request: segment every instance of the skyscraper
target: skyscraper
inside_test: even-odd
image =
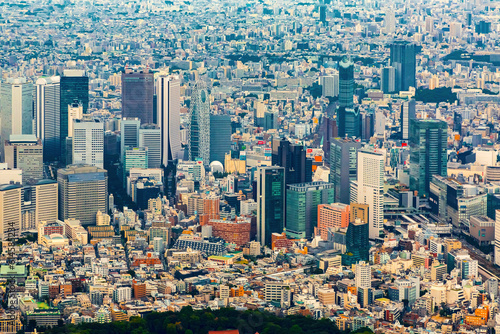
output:
[[[50,78],[41,78],[37,80],[35,85],[34,108],[34,113],[35,119],[34,123],[36,127],[35,132],[36,136],[40,139],[44,148],[44,161],[48,162],[56,160],[60,157],[60,151],[61,147],[60,138],[60,77],[52,77]]]
[[[369,252],[370,248],[369,239],[369,226],[368,221],[364,221],[358,218],[353,221],[349,222],[346,233],[346,252],[342,256],[342,261],[343,265],[351,266],[361,261],[369,262]],[[355,203],[350,206],[356,205]]]
[[[122,117],[135,117],[139,118],[142,124],[153,124],[153,106],[154,84],[154,75],[148,69],[136,71],[126,68],[121,77],[122,83]]]
[[[283,233],[285,214],[285,170],[281,167],[258,167],[256,176],[257,182],[257,237],[261,245],[271,245],[272,233]]]
[[[218,161],[224,163],[225,158],[225,154],[231,152],[231,137],[232,133],[231,124],[231,115],[217,115],[211,114],[210,117],[210,161]]]
[[[20,234],[21,222],[21,208],[22,186],[18,185],[0,185],[0,240],[5,241],[10,239],[13,240]]]
[[[384,182],[385,151],[376,149],[364,149],[358,152],[358,164],[357,181],[351,183],[357,193],[357,203],[369,205],[369,238],[378,238],[383,227],[383,212],[384,192],[383,188]]]
[[[371,267],[369,263],[365,262],[361,262],[356,265],[355,272],[355,284],[356,288],[370,288],[371,286]]]
[[[404,41],[396,41],[390,45],[390,65],[395,68],[395,91],[397,92],[409,90],[409,87],[416,87],[416,60],[417,46],[412,43]]]
[[[108,212],[108,180],[107,171],[98,167],[71,165],[57,171],[57,180],[59,187],[59,219],[63,221],[67,219],[77,219],[81,221],[82,225],[92,225],[96,223],[96,215],[98,211],[104,212]]]
[[[328,239],[329,229],[334,228],[344,228],[348,226],[349,222],[349,215],[350,209],[349,205],[341,203],[332,203],[330,204],[322,204],[318,205],[317,226],[317,232],[316,234],[321,236],[322,240],[327,241]]]
[[[162,150],[161,130],[155,126],[151,126],[143,126],[139,131],[139,147],[143,147],[148,149],[148,168],[160,168],[161,164],[161,159],[162,155],[161,148]]]
[[[345,57],[339,62],[339,106],[337,110],[337,121],[339,136],[342,137],[353,137],[357,138],[360,137],[361,131],[361,119],[359,109],[354,107],[354,101],[353,103],[355,85],[354,76],[354,63],[349,58]]]
[[[340,74],[336,73],[328,76],[324,76],[320,77],[320,83],[322,87],[322,95],[326,97],[337,97],[339,94],[339,75]]]
[[[396,73],[395,68],[392,66],[387,66],[382,69],[381,85],[381,89],[385,95],[393,92],[395,91],[395,87]]]
[[[201,158],[205,166],[210,165],[210,107],[209,96],[204,84],[201,82],[197,82],[192,93],[190,105],[190,115],[189,138],[189,160],[193,160],[197,158]]]
[[[285,138],[275,138],[272,142],[272,164],[285,168],[285,182],[287,185],[292,184],[312,182],[312,160],[306,157],[306,151],[302,145],[295,145]]]
[[[43,147],[40,140],[34,135],[11,135],[10,140],[4,141],[5,162],[8,164],[9,168],[16,169],[22,169],[23,173],[22,177],[23,179],[23,183],[34,183],[43,178]]]
[[[139,147],[139,138],[140,120],[137,118],[122,118],[120,125],[120,133],[121,137],[120,146],[120,160],[123,161],[124,152],[127,147]]]
[[[358,157],[357,154],[363,144],[352,139],[334,138],[331,143],[330,154],[330,181],[333,185],[335,190],[334,202],[338,202],[346,204],[350,204],[350,182],[357,179],[357,161]]]
[[[59,119],[60,125],[60,129],[61,160],[64,162],[66,155],[66,139],[68,136],[68,128],[69,120],[68,122],[69,109],[75,102],[82,105],[83,113],[86,114],[88,109],[89,101],[89,80],[84,71],[82,70],[64,70],[63,75],[60,79],[60,115]],[[71,164],[71,161],[66,162]]]
[[[408,100],[410,101],[405,101],[401,106],[400,124],[401,128],[401,139],[403,140],[407,140],[409,139],[410,131],[410,125],[411,120],[416,118],[415,104],[415,100],[413,99]]]
[[[354,105],[353,101],[355,84],[354,77],[354,64],[348,57],[344,57],[339,63],[339,107],[352,108]]]
[[[411,152],[410,159],[410,189],[418,191],[418,196],[425,197],[429,197],[429,187],[433,175],[447,176],[447,123],[441,120],[429,119],[413,119],[411,122],[409,143]]]
[[[49,224],[54,223],[58,218],[58,183],[54,180],[44,179],[31,186],[26,186],[22,188],[21,208],[21,232],[32,231],[37,229],[37,224],[42,221],[43,221]]]
[[[176,159],[178,153],[181,149],[180,138],[180,81],[178,77],[166,76],[162,75],[157,78],[157,85],[156,89],[157,97],[157,115],[158,124],[161,130],[161,164],[167,166],[169,161]]]
[[[7,81],[2,83],[0,89],[0,148],[2,155],[2,159],[4,162],[4,141],[9,140],[11,135],[24,135],[33,133],[33,123],[32,119],[33,107],[33,84],[27,83],[25,78],[15,78],[17,79],[8,78]]]
[[[133,168],[140,168],[144,169],[149,167],[148,164],[148,149],[144,147],[126,147],[123,156],[123,169],[124,181],[128,175],[129,171]]]
[[[293,238],[308,238],[314,235],[314,229],[317,225],[318,219],[318,206],[322,204],[332,203],[334,191],[332,184],[320,181],[315,182],[287,185],[286,194],[286,234]]]
[[[93,166],[103,168],[104,162],[104,123],[97,119],[80,120],[76,119],[73,123],[72,152],[72,158],[73,164],[80,164]]]

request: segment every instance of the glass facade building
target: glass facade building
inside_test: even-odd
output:
[[[335,197],[334,198],[334,202],[338,202],[346,204],[350,204],[350,182],[357,179],[357,153],[359,149],[361,149],[362,144],[352,139],[334,138],[332,141],[330,149],[330,183],[333,183]]]
[[[272,237],[272,233],[282,233],[284,228],[285,212],[285,170],[281,167],[257,167],[257,236],[262,245],[271,245]]]
[[[395,68],[395,91],[408,91],[410,87],[416,87],[416,58],[417,48],[416,44],[410,43],[406,41],[397,41],[390,45],[390,60],[391,66]]]
[[[411,190],[418,191],[418,195],[422,197],[429,197],[430,185],[433,175],[447,176],[447,123],[443,121],[431,119],[414,119],[410,121],[410,136],[409,140],[411,153],[410,158],[410,186]]]
[[[318,215],[318,205],[332,203],[334,200],[334,192],[333,185],[329,183],[318,181],[320,182],[314,182],[288,185],[286,192],[286,234],[292,238],[298,238],[311,237],[314,233],[314,229],[317,225]]]

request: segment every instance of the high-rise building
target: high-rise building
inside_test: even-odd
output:
[[[148,69],[135,71],[126,67],[124,74],[123,72],[121,76],[122,84],[122,117],[139,118],[142,124],[153,124],[153,106],[154,84],[154,75]]]
[[[59,187],[59,219],[63,221],[67,219],[76,219],[80,220],[82,225],[94,225],[96,222],[96,215],[98,211],[104,212],[108,212],[108,180],[107,171],[98,167],[71,165],[57,171],[57,180]]]
[[[324,161],[328,167],[330,163],[330,154],[331,142],[333,139],[338,137],[338,129],[336,120],[328,116],[324,116],[322,119],[321,129],[323,146],[322,146],[324,154]]]
[[[416,60],[417,46],[412,43],[404,41],[396,41],[390,45],[390,65],[395,68],[395,92],[408,91],[410,87],[416,87]]]
[[[41,78],[37,80],[35,85],[34,108],[34,114],[35,118],[34,123],[36,127],[35,134],[41,141],[44,148],[44,161],[47,162],[57,160],[60,156],[60,148],[61,150],[60,136],[60,77],[53,77],[49,78]]]
[[[342,256],[342,264],[349,267],[362,261],[369,262],[369,252],[370,248],[369,239],[369,227],[368,220],[364,221],[358,218],[353,221],[349,222],[346,233],[346,252]]]
[[[261,245],[271,245],[272,237],[272,233],[282,233],[284,228],[285,212],[285,169],[282,167],[258,167],[256,176],[257,182],[257,237]]]
[[[322,204],[331,203],[333,200],[334,189],[332,184],[320,181],[307,183],[287,185],[286,194],[286,235],[292,238],[308,238],[314,235],[314,231],[318,221],[318,206]]]
[[[326,12],[327,8],[326,5],[323,4],[319,6],[320,22],[323,22],[321,23],[326,24],[327,20],[326,19]]]
[[[161,160],[162,156],[162,152],[161,151],[162,147],[161,134],[161,130],[155,126],[143,126],[139,131],[139,147],[143,147],[148,149],[148,168],[159,168],[162,164]]]
[[[353,101],[354,95],[355,82],[354,79],[354,64],[348,57],[344,57],[339,63],[339,107],[352,108],[354,105]]]
[[[77,120],[81,120],[83,117],[83,106],[80,102],[76,101],[75,102],[69,105],[68,106],[68,136],[66,137],[73,137],[73,129],[74,121]]]
[[[58,183],[54,180],[44,179],[31,186],[26,186],[22,188],[21,211],[21,232],[33,231],[37,229],[37,224],[42,221],[51,224],[57,221],[58,215]]]
[[[230,153],[231,151],[231,137],[232,133],[231,122],[231,115],[216,115],[210,114],[210,161],[218,161],[224,163],[225,158],[225,154]]]
[[[157,115],[158,124],[161,130],[161,164],[167,166],[169,161],[175,160],[181,148],[180,139],[180,81],[178,77],[160,75],[157,80],[157,85],[156,89],[157,97]]]
[[[59,131],[60,129],[61,159],[64,163],[66,159],[66,148],[67,150],[66,139],[68,136],[69,114],[69,106],[74,104],[75,102],[82,105],[83,113],[87,114],[89,103],[89,79],[86,75],[85,71],[81,70],[64,70],[63,75],[60,79],[60,115],[59,119],[60,123]],[[71,163],[69,160],[67,163]]]
[[[496,210],[495,213],[495,231],[494,252],[494,261],[496,265],[500,265],[500,210]]]
[[[350,206],[350,222],[354,222],[358,219],[362,221],[363,222],[369,222],[369,205],[365,204],[355,203],[351,203]]]
[[[324,76],[320,77],[320,83],[322,87],[322,95],[325,97],[337,97],[339,94],[339,75],[338,73],[334,73],[333,75]]]
[[[140,120],[137,118],[126,118],[121,120],[120,125],[120,133],[121,137],[120,146],[120,153],[121,161],[123,161],[124,152],[127,147],[139,147],[139,138]]]
[[[353,137],[357,138],[360,137],[361,127],[361,122],[359,109],[354,107],[354,90],[355,86],[354,75],[354,63],[349,58],[345,57],[339,62],[339,106],[337,110],[337,121],[339,136],[342,137]]]
[[[384,30],[385,34],[393,34],[395,30],[396,24],[395,14],[394,10],[390,9],[391,10],[386,11],[385,15],[384,26]]]
[[[334,203],[330,204],[322,204],[318,206],[318,223],[317,234],[319,234],[324,241],[328,240],[329,229],[338,227],[339,228],[344,228],[348,226],[349,222],[349,213],[350,209],[349,205],[341,203]]]
[[[204,165],[208,166],[210,162],[210,105],[209,96],[204,84],[201,82],[197,82],[192,93],[190,105],[190,115],[189,138],[189,160],[195,160],[197,157],[203,160]]]
[[[22,179],[23,177],[23,183],[33,183],[39,180],[43,179],[43,147],[41,141],[34,135],[11,135],[9,140],[5,141],[4,149],[5,155],[5,162],[8,164],[9,168],[16,169],[21,169],[23,172]]]
[[[415,102],[414,98],[409,100],[410,101],[405,101],[401,106],[401,115],[400,119],[401,133],[401,139],[403,140],[407,140],[409,139],[410,131],[410,123],[412,119],[416,119]]]
[[[144,147],[126,147],[123,156],[123,162],[124,180],[131,168],[139,168],[148,169],[148,149]]]
[[[330,155],[330,181],[333,185],[335,190],[334,192],[335,196],[334,202],[338,202],[346,204],[350,204],[350,182],[357,179],[357,166],[358,152],[361,148],[362,144],[352,139],[335,138],[331,140]]]
[[[22,217],[21,212],[22,186],[18,185],[0,185],[0,240],[5,241],[10,240],[14,241],[20,236],[21,220]]]
[[[17,79],[8,78],[7,81],[2,83],[0,89],[0,144],[1,156],[4,162],[4,142],[10,139],[10,135],[24,135],[33,134],[33,122],[32,118],[33,110],[33,84],[27,83],[25,78],[15,78]]]
[[[356,203],[367,204],[369,207],[369,234],[370,238],[378,238],[383,226],[383,212],[384,192],[383,188],[384,182],[385,151],[377,149],[365,149],[358,152],[358,164],[357,181],[352,183],[351,191],[355,189],[357,199]]]
[[[73,126],[72,153],[72,158],[73,164],[78,164],[89,165],[101,168],[103,168],[104,162],[104,123],[97,119],[89,119],[87,120],[75,120]]]
[[[365,262],[358,262],[360,263],[356,264],[355,271],[355,284],[356,288],[371,288],[371,267],[369,263]]]
[[[312,181],[312,160],[306,157],[306,151],[302,145],[293,145],[288,139],[282,138],[277,138],[272,140],[272,164],[285,168],[285,183],[288,184],[307,183]]]
[[[447,176],[447,123],[441,120],[427,119],[412,119],[410,125],[410,136],[409,141],[411,154],[410,157],[410,189],[418,192],[419,197],[429,197],[429,186],[433,175]]]
[[[381,89],[385,95],[393,92],[395,91],[395,87],[396,73],[395,68],[392,66],[387,66],[382,69],[381,85]]]

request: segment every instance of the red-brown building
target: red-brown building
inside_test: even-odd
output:
[[[250,241],[251,222],[250,219],[241,217],[234,221],[213,219],[208,222],[208,226],[212,226],[212,235],[224,239],[228,243],[233,243],[239,246],[243,246]]]

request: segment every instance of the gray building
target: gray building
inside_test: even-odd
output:
[[[8,164],[9,168],[18,169],[22,169],[23,173],[23,183],[35,183],[39,180],[43,179],[44,174],[43,171],[43,147],[41,141],[34,135],[11,135],[9,140],[4,142],[5,162]]]
[[[338,202],[346,204],[350,204],[350,182],[357,179],[357,152],[361,149],[362,145],[361,143],[349,138],[336,138],[332,140],[330,150],[330,183],[332,183],[334,188],[334,202]]]
[[[71,165],[57,171],[57,179],[59,187],[59,219],[63,221],[67,219],[77,219],[81,221],[82,225],[95,225],[96,221],[96,215],[98,211],[104,212],[108,212],[108,180],[107,171],[98,167],[78,165]]]
[[[225,154],[231,152],[231,136],[232,132],[231,123],[231,116],[227,115],[215,115],[211,114],[210,117],[210,162],[214,161],[218,161],[224,163],[225,158]]]

